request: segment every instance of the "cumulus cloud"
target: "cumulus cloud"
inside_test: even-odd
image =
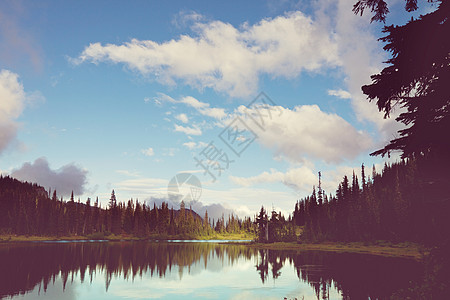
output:
[[[230,180],[234,183],[241,186],[247,187],[259,184],[280,182],[287,186],[292,188],[297,191],[309,191],[313,185],[317,183],[317,178],[313,171],[306,166],[295,168],[291,168],[285,173],[272,169],[268,172],[266,171],[258,175],[251,177],[240,177],[230,176]]]
[[[188,123],[189,121],[189,119],[186,114],[182,113],[183,114],[179,114],[175,116],[176,119],[184,123]]]
[[[202,133],[201,129],[194,125],[194,127],[183,126],[175,124],[174,123],[175,131],[178,132],[182,132],[186,134],[187,135],[201,135]]]
[[[146,156],[152,156],[154,155],[154,151],[153,148],[149,147],[149,148],[141,150],[142,153]]]
[[[203,102],[191,96],[182,97],[181,99],[177,100],[163,93],[158,93],[158,96],[154,98],[154,102],[159,106],[164,102],[175,103],[181,103],[186,105],[195,109],[202,115],[214,118],[219,120],[225,118],[227,114],[224,108],[211,107],[209,103]],[[187,116],[185,114],[186,118],[187,120]],[[178,116],[176,118],[178,119]]]
[[[227,116],[225,109],[221,108],[214,108],[208,107],[203,109],[197,110],[203,115],[217,119],[222,119]]]
[[[254,176],[246,177],[242,177],[228,176],[231,182],[239,186],[246,188],[254,188],[258,185],[263,185],[269,183],[281,183],[291,188],[301,197],[308,195],[311,193],[313,186],[317,188],[319,180],[318,177],[318,170],[311,164],[300,167],[290,168],[285,173],[274,169],[270,169],[270,173],[266,171]],[[361,165],[357,163],[353,165],[339,165],[327,170],[322,170],[321,185],[323,191],[327,194],[334,194],[345,175],[350,179],[354,171],[361,183]],[[365,166],[366,181],[369,176],[372,176],[372,166]],[[382,169],[383,165],[376,165],[378,170]]]
[[[193,35],[182,35],[177,39],[159,43],[151,40],[141,40],[135,39],[119,45],[111,44],[92,43],[84,49],[78,58],[71,60],[75,63],[90,62],[97,64],[101,62],[123,63],[131,69],[154,78],[163,84],[174,85],[178,79],[193,87],[201,89],[210,88],[234,97],[247,97],[257,90],[259,75],[265,74],[275,77],[293,78],[303,71],[316,72],[325,67],[335,67],[341,65],[334,34],[298,10],[275,18],[266,18],[253,25],[245,24],[237,28],[230,24],[219,21],[201,22],[201,18],[195,18],[192,27]]]
[[[324,112],[316,105],[309,105],[297,106],[292,109],[266,103],[254,105],[250,107],[239,106],[233,113],[227,114],[223,108],[213,108],[220,111],[217,126],[225,127],[238,116],[256,133],[258,143],[274,151],[276,157],[283,157],[292,162],[303,162],[307,158],[320,159],[328,163],[338,163],[346,159],[352,159],[373,146],[373,141],[367,132],[357,130],[348,122],[336,114]],[[167,95],[160,93],[157,98],[159,102],[183,103],[196,109],[203,114],[206,109],[213,109],[206,103],[189,96],[177,100]],[[201,135],[203,131],[196,125],[191,127],[174,124],[175,131],[182,132],[188,135]],[[193,141],[182,144],[187,148],[194,149],[197,145]],[[262,118],[263,125],[257,126],[254,119]],[[345,95],[345,90],[338,93]],[[238,128],[241,130],[249,128]]]
[[[1,70],[0,73],[0,142],[0,153],[6,149],[16,137],[18,126],[16,120],[21,114],[25,106],[26,98],[26,93],[24,92],[23,85],[18,81],[19,76],[16,74],[7,70]]]
[[[221,108],[214,107],[210,107],[210,103],[202,102],[193,97],[189,96],[187,96],[182,98],[177,102],[182,103],[194,108],[202,115],[210,117],[217,119],[221,119],[227,116],[226,115],[225,109]]]
[[[345,91],[341,89],[337,90],[328,90],[328,95],[335,96],[344,99],[351,99],[352,96],[351,95],[348,91]]]
[[[183,143],[183,147],[184,146],[191,150],[195,148],[196,147],[196,143],[192,141],[190,142]]]
[[[183,143],[183,147],[184,146],[189,149],[192,150],[196,148],[203,148],[207,146],[208,144],[204,142],[200,142],[196,143],[196,142],[191,141],[189,142]]]
[[[183,28],[190,24],[204,20],[204,16],[194,11],[180,11],[172,20],[172,24],[179,28]]]
[[[320,159],[328,163],[335,163],[340,162],[346,159],[353,159],[361,153],[369,149],[372,145],[372,141],[370,137],[366,132],[358,131],[350,124],[338,115],[321,111],[317,105],[305,105],[301,106],[297,106],[292,109],[286,108],[279,106],[266,106],[267,112],[261,110],[261,108],[255,107],[248,108],[241,106],[238,109],[238,113],[256,133],[258,137],[256,140],[261,144],[266,147],[273,150],[276,156],[283,157],[292,162],[304,162],[306,158]],[[261,129],[247,116],[258,116],[265,115],[263,119],[265,128]],[[270,110],[278,112],[269,114]]]
[[[11,176],[24,181],[34,182],[37,183],[45,188],[50,188],[57,191],[59,195],[69,196],[73,190],[75,195],[81,195],[85,192],[87,181],[87,171],[72,163],[63,166],[55,170],[51,169],[47,160],[45,157],[37,158],[33,163],[28,162],[23,164],[19,169],[15,169],[11,172]]]
[[[202,102],[191,96],[188,96],[181,98],[181,100],[177,101],[183,103],[196,109],[203,109],[209,107],[209,103]]]
[[[383,114],[378,112],[376,105],[367,101],[361,91],[361,86],[370,83],[370,76],[380,71],[387,55],[383,52],[374,32],[380,27],[370,23],[370,14],[356,16],[351,10],[354,0],[323,0],[310,5],[311,15],[307,16],[299,11],[290,12],[274,18],[263,19],[254,24],[243,24],[238,27],[219,21],[208,21],[195,13],[183,13],[179,15],[180,20],[188,20],[193,33],[163,42],[133,39],[129,42],[121,44],[106,44],[94,43],[87,46],[77,58],[72,60],[77,63],[90,62],[97,64],[103,62],[121,63],[164,84],[174,84],[180,81],[188,85],[202,89],[209,88],[238,97],[250,96],[256,90],[260,76],[292,78],[299,76],[304,71],[311,72],[327,70],[338,67],[344,79],[345,90],[329,90],[330,94],[338,97],[351,99],[351,104],[358,120],[373,123],[381,134],[380,143],[386,142],[402,125],[394,120],[400,111],[395,112],[389,120],[383,119]],[[204,110],[205,115],[223,116],[222,112]]]
[[[345,82],[347,91],[351,99],[351,104],[358,120],[362,122],[368,121],[374,124],[380,133],[380,139],[379,143],[384,144],[395,132],[403,127],[401,124],[395,121],[395,117],[401,112],[399,111],[395,112],[390,119],[384,119],[383,114],[379,112],[376,105],[367,101],[366,97],[361,90],[361,86],[371,82],[370,76],[379,72],[382,68],[382,62],[386,60],[387,54],[382,49],[377,36],[374,35],[376,24],[370,24],[370,14],[364,14],[363,16],[355,15],[351,10],[352,5],[354,4],[354,0],[329,0],[317,2],[317,8],[315,12],[316,21],[324,27],[335,32],[338,50],[338,55],[342,63],[342,70],[346,77]],[[339,96],[346,95],[338,91]]]

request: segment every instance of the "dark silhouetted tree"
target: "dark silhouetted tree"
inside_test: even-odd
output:
[[[408,157],[431,154],[448,159],[450,154],[450,91],[448,84],[450,80],[450,38],[448,38],[450,31],[450,1],[436,1],[440,3],[438,9],[417,19],[413,19],[403,26],[386,26],[383,32],[388,34],[380,40],[386,43],[384,50],[391,52],[392,56],[386,63],[390,64],[382,70],[380,74],[372,75],[372,84],[363,86],[362,89],[370,101],[375,100],[379,110],[388,117],[396,107],[403,109],[396,120],[408,126],[399,131],[399,137],[394,139],[382,149],[375,151],[372,155],[386,155],[393,151],[400,151],[403,157]],[[366,0],[357,2],[356,6],[371,7],[374,2],[377,7],[385,1],[370,1]],[[407,5],[415,9],[415,4]],[[408,4],[416,1],[407,1]]]

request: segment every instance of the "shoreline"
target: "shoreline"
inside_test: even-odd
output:
[[[143,238],[125,235],[110,235],[100,238],[94,238],[87,236],[63,236],[59,237],[51,236],[33,236],[11,235],[0,235],[0,244],[20,242],[51,242],[102,241],[106,242],[129,241],[161,241],[178,240],[195,241],[222,240],[227,244],[237,244],[256,249],[278,250],[299,251],[324,251],[340,253],[354,253],[376,255],[388,257],[395,257],[413,259],[420,262],[429,251],[421,245],[412,243],[406,243],[394,244],[387,242],[381,242],[368,244],[361,242],[350,242],[346,243],[332,242],[310,243],[283,242],[267,243],[247,242],[254,237],[244,234],[230,234],[228,235],[219,235],[191,238],[179,236],[160,236],[154,235]]]
[[[28,236],[24,235],[0,235],[0,243],[17,242],[42,242],[87,241],[146,241],[150,240],[154,241],[156,240],[160,241],[173,240],[221,240],[228,241],[226,240],[244,241],[253,240],[254,236],[249,234],[242,233],[240,234],[218,234],[206,236],[196,236],[170,235],[151,235],[144,237],[138,237],[124,234],[118,235],[113,234],[109,235],[95,236],[59,236],[61,237],[53,236],[36,236],[32,235]]]

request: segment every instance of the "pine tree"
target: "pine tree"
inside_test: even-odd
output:
[[[82,233],[84,235],[93,233],[92,232],[92,216],[91,203],[91,199],[89,198],[87,198],[86,205],[85,204],[84,219]]]
[[[376,101],[379,110],[388,118],[396,106],[406,109],[395,119],[404,124],[406,128],[399,131],[399,137],[392,140],[384,148],[374,152],[370,155],[388,155],[393,151],[400,151],[403,157],[411,157],[425,155],[444,159],[448,164],[450,159],[450,141],[448,128],[450,128],[450,90],[447,85],[450,80],[450,58],[449,54],[450,42],[448,35],[450,31],[450,21],[448,17],[450,9],[450,1],[439,1],[438,9],[430,13],[411,20],[402,26],[385,26],[383,32],[388,34],[380,40],[386,43],[384,50],[391,52],[392,56],[386,63],[390,64],[378,74],[372,75],[372,84],[363,86],[362,90],[367,96],[369,101]],[[381,0],[376,1],[359,1],[361,7],[370,6],[377,2],[386,4]]]
[[[209,235],[210,233],[210,226],[208,214],[207,210],[205,210],[205,214],[203,222],[203,230],[205,234]]]
[[[321,185],[321,173],[319,170],[318,174],[319,178],[318,190],[318,194],[317,198],[319,207],[321,207],[323,203],[323,193]]]
[[[256,226],[257,231],[258,241],[263,242],[267,242],[268,240],[268,218],[265,210],[263,206],[262,206],[260,211],[258,215],[255,220]]]
[[[124,227],[124,231],[129,234],[132,233],[134,226],[133,218],[134,216],[134,208],[133,201],[131,198],[127,203],[127,205],[125,213],[123,227]]]
[[[111,232],[115,234],[119,234],[121,230],[121,221],[119,213],[119,209],[117,203],[116,197],[114,189],[113,188],[109,202],[108,209],[109,207],[109,218],[110,228]]]

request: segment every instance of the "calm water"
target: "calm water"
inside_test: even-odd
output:
[[[228,245],[215,243],[119,242],[71,242],[67,243],[30,243],[0,244],[0,298],[15,299],[176,299],[285,299],[368,299],[387,299],[394,291],[408,286],[408,282],[421,276],[422,269],[419,263],[410,260],[355,254],[341,254],[312,251],[302,252],[255,250],[242,245]]]

